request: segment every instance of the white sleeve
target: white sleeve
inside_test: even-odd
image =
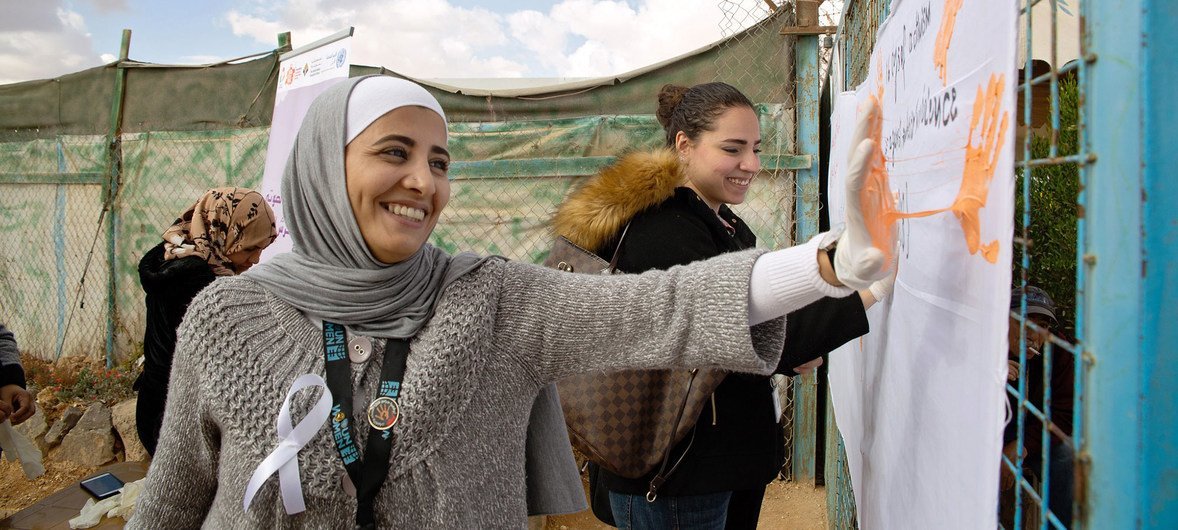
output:
[[[755,262],[751,272],[749,290],[749,326],[755,325],[784,315],[791,310],[808,305],[823,297],[844,297],[855,291],[849,288],[831,285],[821,278],[818,271],[817,252],[827,233],[817,235],[804,244],[763,254]]]

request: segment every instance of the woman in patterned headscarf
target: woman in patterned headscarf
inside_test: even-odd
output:
[[[139,392],[136,417],[138,434],[148,452],[154,455],[168,391],[168,381],[176,339],[176,331],[193,297],[217,277],[239,274],[256,264],[261,253],[277,236],[274,212],[258,192],[243,188],[223,187],[208,190],[165,231],[160,242],[144,256],[139,265],[139,276],[146,295],[146,330],[144,340],[144,371],[135,384]]]

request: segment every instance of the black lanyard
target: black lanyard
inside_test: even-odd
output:
[[[385,350],[377,395],[369,406],[365,419],[371,425],[363,459],[355,442],[355,431],[353,427],[351,368],[347,350],[346,329],[340,324],[323,321],[326,382],[332,394],[331,432],[338,453],[357,492],[356,528],[375,528],[374,498],[388,475],[391,448],[391,429],[399,417],[398,398],[406,367],[409,344],[407,339],[390,339]]]

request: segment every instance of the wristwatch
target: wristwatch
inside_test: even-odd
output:
[[[828,256],[832,270],[837,274],[837,270],[835,268],[835,258],[837,243],[843,232],[843,230],[840,226],[840,228],[826,232],[819,244],[819,250],[822,250],[826,252]]]

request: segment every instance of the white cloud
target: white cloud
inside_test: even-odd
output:
[[[90,3],[100,12],[107,12],[124,11],[128,10],[127,0],[90,0]]]
[[[247,0],[219,18],[234,35],[245,36],[270,48],[279,32],[291,31],[295,46],[304,45],[349,26],[357,28],[352,57],[359,64],[383,66],[412,77],[574,77],[614,75],[655,63],[710,43],[721,37],[720,25],[726,22],[715,0],[562,0],[544,10],[493,11],[486,8],[457,6],[454,0]],[[127,10],[132,1],[122,0],[16,0],[0,19],[0,83],[51,77],[114,61],[112,57],[96,53],[84,17],[71,6],[84,1],[102,12]],[[203,62],[207,57],[194,55],[183,62]]]
[[[276,0],[262,7],[228,12],[224,18],[234,33],[270,45],[277,33],[290,30],[296,47],[350,26],[356,27],[352,56],[355,63],[382,66],[413,77],[575,77],[612,75],[639,68],[695,49],[720,39],[723,14],[715,0],[563,0],[544,12],[533,10],[498,13],[482,8],[459,7],[446,0]]]
[[[343,3],[327,0],[290,0],[264,15],[231,11],[226,19],[235,35],[252,37],[259,42],[270,43],[278,32],[291,31],[294,46],[306,44],[350,26],[355,26],[352,57],[357,64],[382,66],[413,77],[507,77],[524,75],[526,66],[501,54],[485,51],[508,44],[500,15],[484,9],[456,7],[445,0],[357,0]]]
[[[4,25],[0,25],[0,84],[36,79],[50,78],[101,64],[104,60],[93,51],[91,38],[81,15],[63,6],[62,2],[57,0],[43,0],[34,2],[23,1],[10,12],[6,13]]]
[[[246,36],[260,42],[273,43],[275,36],[283,31],[279,22],[275,21],[268,21],[258,17],[234,11],[230,11],[225,15],[225,19],[228,23],[234,35],[239,36]]]
[[[568,70],[560,73],[566,76],[612,75],[643,67],[690,51],[720,39],[722,35],[720,28],[723,12],[714,0],[645,0],[632,7],[630,2],[602,0],[565,0],[551,8],[548,18],[553,26],[585,39],[578,49],[570,51]]]
[[[547,15],[533,10],[526,10],[510,14],[506,17],[510,30],[510,34],[530,52],[534,54],[541,65],[555,72],[567,69],[568,60],[565,51],[570,34],[568,30],[555,24]]]

